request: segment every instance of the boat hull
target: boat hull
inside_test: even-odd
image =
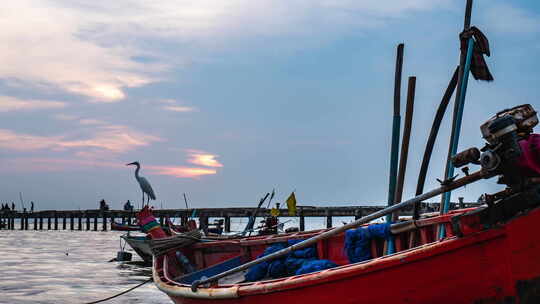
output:
[[[152,261],[152,252],[150,247],[149,242],[145,236],[136,236],[122,235],[121,238],[141,257],[145,263],[151,263]]]
[[[222,304],[245,303],[256,304],[295,303],[299,301],[312,304],[335,303],[533,303],[540,303],[540,235],[536,233],[540,219],[540,208],[524,213],[506,223],[487,230],[473,232],[460,237],[453,236],[443,241],[434,242],[400,252],[361,263],[345,265],[315,273],[281,279],[213,288],[202,288],[195,292],[191,292],[188,285],[175,284],[163,279],[159,272],[159,260],[154,267],[154,279],[159,289],[167,293],[176,304],[201,303],[218,303]]]

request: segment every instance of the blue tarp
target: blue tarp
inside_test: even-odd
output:
[[[317,260],[317,249],[315,245],[310,247],[294,251],[288,255],[281,258],[273,260],[269,262],[263,262],[250,268],[245,276],[247,281],[257,281],[267,277],[274,278],[278,278],[291,275],[303,274],[317,271],[338,266],[334,263],[327,260]],[[304,240],[290,240],[286,243],[278,243],[268,247],[265,250],[258,258],[275,252],[302,241]]]
[[[331,268],[338,266],[338,265],[328,260],[311,260],[305,262],[300,269],[297,270],[295,274],[298,275],[305,274]]]
[[[367,260],[372,258],[371,253],[371,248],[370,243],[373,238],[378,238],[387,239],[390,235],[390,226],[387,222],[383,224],[373,224],[366,227],[359,227],[361,228],[347,230],[345,236],[345,250],[351,264]]]

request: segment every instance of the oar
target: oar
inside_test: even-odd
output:
[[[334,228],[330,230],[281,250],[274,253],[254,260],[237,267],[203,280],[198,280],[193,282],[191,288],[193,292],[197,292],[198,286],[216,281],[231,274],[245,270],[257,264],[284,256],[296,250],[308,247],[320,241],[339,234],[349,229],[357,227],[370,221],[392,213],[402,208],[417,202],[421,202],[425,200],[474,182],[484,178],[490,178],[494,174],[488,171],[481,170],[459,179],[406,201],[396,204],[361,218],[349,224]]]
[[[183,193],[183,197],[185,202],[186,208],[186,210],[189,209],[187,200],[186,195],[187,194]]]
[[[248,232],[249,230],[253,229],[253,225],[255,224],[256,216],[258,211],[262,205],[266,200],[270,194],[271,193],[267,193],[260,201],[256,209],[250,218],[249,217],[248,223],[243,233],[244,234]],[[251,235],[251,231],[250,234],[248,235]]]

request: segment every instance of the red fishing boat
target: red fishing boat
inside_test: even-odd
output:
[[[531,105],[524,105],[499,113],[481,127],[483,135],[488,142],[481,152],[468,150],[455,156],[453,162],[456,167],[472,164],[481,164],[481,169],[464,177],[442,182],[441,187],[367,216],[347,225],[327,230],[198,243],[175,248],[153,258],[153,278],[156,286],[178,304],[195,303],[292,303],[300,301],[313,304],[334,302],[347,303],[540,303],[540,235],[536,232],[540,217],[540,135],[532,133],[532,129],[539,121]],[[505,190],[483,197],[486,204],[476,208],[456,210],[440,215],[424,215],[421,219],[389,224],[366,224],[372,220],[441,194],[480,180],[499,176],[499,182],[506,185]],[[167,237],[150,214],[139,216],[139,221],[156,229],[148,230],[150,238],[158,239]],[[307,249],[312,249],[312,256],[290,272],[289,269]],[[390,238],[394,238],[396,253],[385,255],[385,244]],[[326,266],[302,272],[306,263],[322,261]],[[445,230],[445,237],[439,238],[441,228]]]
[[[451,168],[462,168],[465,176],[457,179],[451,175],[441,182],[440,187],[333,229],[209,242],[191,243],[187,246],[172,247],[153,256],[153,279],[156,286],[178,304],[246,304],[305,303],[316,304],[341,303],[540,303],[540,234],[535,232],[540,221],[540,135],[531,132],[538,123],[537,115],[530,105],[522,105],[499,113],[481,126],[482,136],[487,142],[481,150],[473,148],[454,155]],[[497,176],[505,188],[501,192],[482,196],[485,204],[476,208],[455,210],[438,214],[425,214],[419,218],[392,224],[368,224],[373,220],[475,182]],[[484,44],[477,47],[470,35],[484,36],[476,29],[470,30],[468,24],[462,36],[466,53],[461,64],[458,91],[465,92],[472,54],[476,51],[474,68],[479,68],[478,61]],[[139,215],[139,221],[145,225],[150,238],[158,240],[168,238],[151,215],[144,212]],[[468,165],[480,165],[480,170],[469,173]],[[470,22],[470,7],[473,1],[468,1],[466,24]],[[396,249],[392,254],[385,247]],[[458,95],[463,103],[464,93]]]

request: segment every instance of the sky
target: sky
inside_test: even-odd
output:
[[[124,165],[137,160],[143,165],[140,173],[150,181],[157,197],[155,207],[184,208],[182,193],[186,193],[191,207],[220,207],[255,206],[260,197],[276,188],[275,202],[282,202],[294,190],[300,205],[331,206],[381,204],[387,201],[396,44],[405,43],[402,94],[403,116],[408,76],[417,76],[414,120],[405,185],[404,198],[413,197],[422,155],[437,106],[459,60],[458,35],[463,26],[465,0],[333,0],[298,0],[158,1],[128,0],[106,1],[22,0],[6,2],[0,12],[0,137],[0,202],[7,202],[34,201],[37,209],[95,209],[102,198],[119,210],[127,198],[139,206],[142,194],[134,177],[134,168]],[[501,109],[528,102],[539,109],[540,2],[534,1],[475,0],[471,21],[489,37],[492,55],[486,59],[495,79],[492,83],[469,81],[459,150],[483,144],[478,126]],[[425,189],[434,189],[443,175],[450,130],[450,104],[436,144]],[[454,192],[453,197],[463,196],[466,201],[475,201],[481,193],[502,189],[492,181],[483,181]]]

